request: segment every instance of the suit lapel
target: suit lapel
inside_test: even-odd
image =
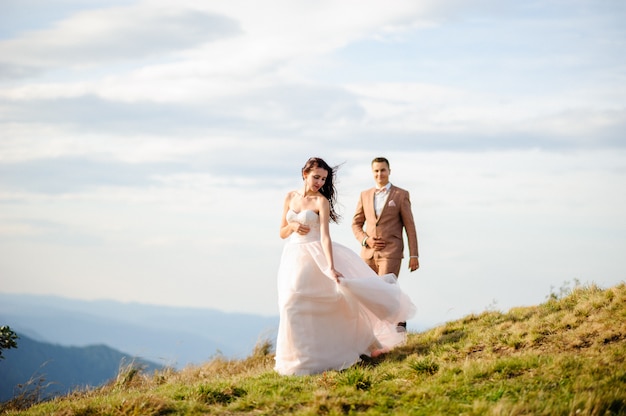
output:
[[[365,202],[363,202],[367,205],[363,207],[366,213],[366,218],[371,216],[372,214],[373,218],[377,218],[374,206],[375,188],[373,188],[368,191],[366,195]],[[371,215],[367,215],[368,212]]]

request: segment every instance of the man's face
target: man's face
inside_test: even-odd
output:
[[[372,170],[373,174],[377,187],[382,187],[386,185],[389,181],[390,170],[388,166],[385,162],[374,162],[372,165]]]

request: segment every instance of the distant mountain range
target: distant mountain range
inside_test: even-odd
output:
[[[0,325],[9,325],[19,336],[17,349],[3,350],[6,360],[0,360],[0,401],[12,397],[16,385],[25,383],[38,374],[45,374],[46,382],[51,383],[49,392],[66,392],[78,386],[96,386],[117,375],[122,360],[134,360],[155,368],[165,366],[181,369],[186,366],[205,362],[218,355],[230,358],[243,358],[251,354],[256,344],[262,341],[275,339],[279,317],[224,312],[208,309],[159,306],[103,300],[85,301],[53,296],[46,296],[0,293]]]
[[[35,341],[26,336],[18,334],[18,348],[3,351],[4,360],[0,360],[0,403],[21,395],[26,396],[35,395],[40,400],[71,392],[79,388],[99,386],[115,378],[122,368],[130,365],[141,368],[147,372],[152,372],[162,366],[143,360],[134,358],[104,345],[98,345],[83,347],[66,347]]]
[[[180,369],[190,364],[204,363],[216,355],[222,355],[228,358],[242,358],[248,356],[259,341],[275,338],[279,317],[236,313],[228,313],[211,309],[172,307],[120,302],[107,300],[85,301],[53,296],[44,296],[0,293],[0,325],[8,325],[16,332],[37,341],[68,346],[106,345],[123,353],[163,365]]]

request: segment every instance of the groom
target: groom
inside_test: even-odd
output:
[[[362,246],[361,256],[370,267],[380,276],[393,272],[397,278],[400,271],[404,248],[403,233],[404,228],[407,237],[409,250],[409,262],[408,267],[412,273],[419,268],[419,260],[417,235],[411,208],[409,192],[393,185],[389,181],[390,170],[389,161],[381,156],[372,160],[371,165],[376,187],[361,192],[352,223],[353,233]],[[406,329],[406,323],[400,323],[398,330]]]

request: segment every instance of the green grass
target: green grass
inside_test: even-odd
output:
[[[280,376],[272,370],[274,361],[270,343],[261,344],[245,359],[232,361],[219,356],[206,363],[177,371],[170,369],[148,375],[131,366],[121,369],[116,379],[101,388],[78,392],[43,403],[29,403],[24,398],[5,403],[0,413],[4,415],[143,415],[348,415],[352,414],[435,415],[613,415],[626,414],[626,284],[622,284],[608,289],[601,289],[594,285],[563,290],[557,295],[551,294],[546,302],[538,306],[513,308],[507,312],[490,311],[467,316],[422,333],[410,333],[407,344],[369,363],[360,363],[344,371],[330,371],[314,376]]]

